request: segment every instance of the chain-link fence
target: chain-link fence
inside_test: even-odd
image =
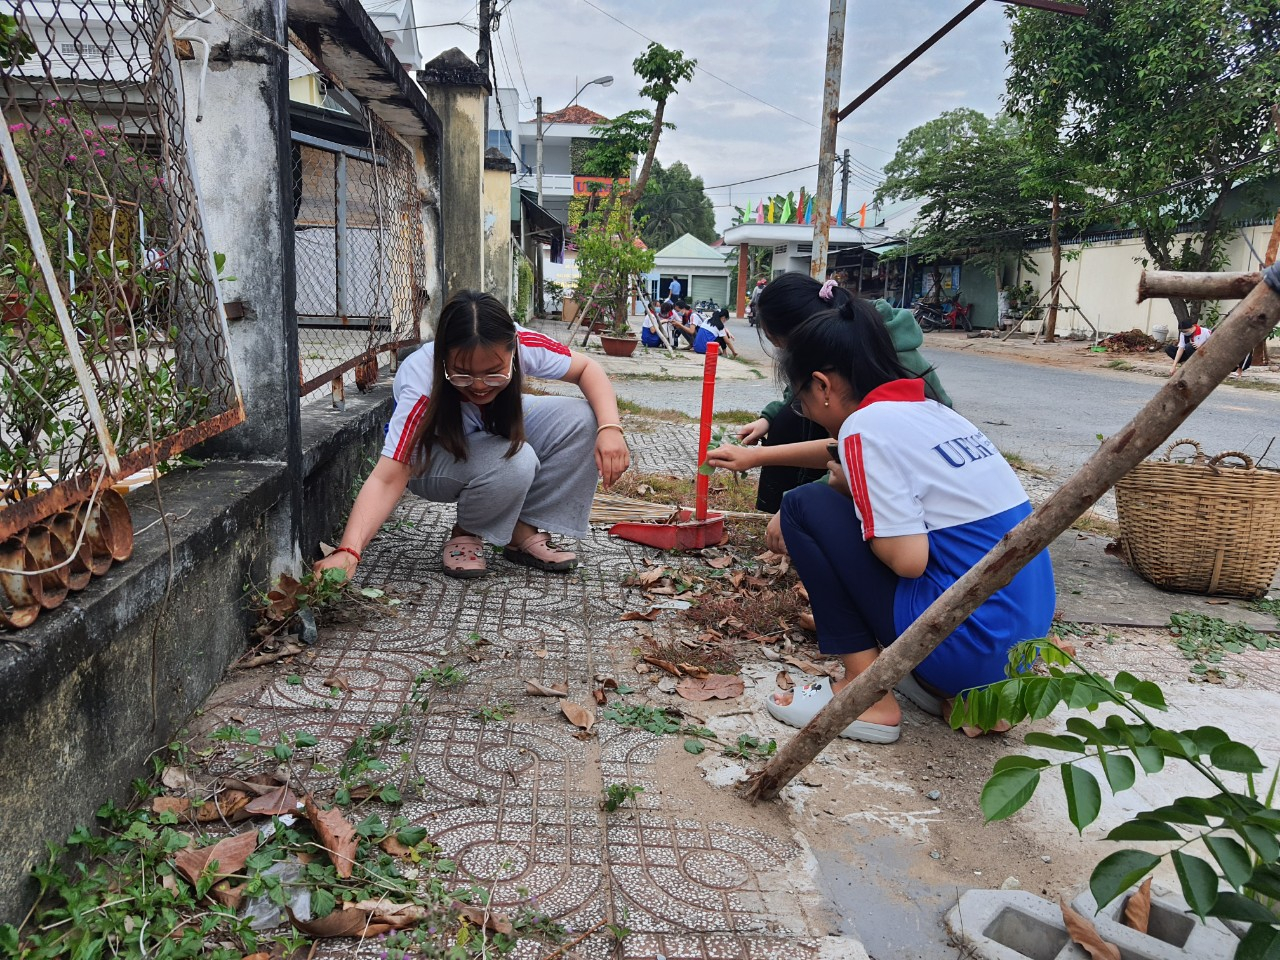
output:
[[[418,319],[425,305],[426,250],[411,152],[372,116],[368,116],[366,145],[350,146],[295,133],[293,147],[295,178],[295,273],[302,393],[306,395],[327,385],[340,402],[345,382],[353,382],[363,391],[378,380],[379,354],[393,355],[398,348],[418,342]]]
[[[169,41],[171,6],[150,0],[10,0],[0,8],[0,146],[4,153],[0,191],[0,540],[90,497],[109,476],[121,477],[154,464],[242,420],[243,414],[228,356],[225,318],[217,295],[216,258],[206,247],[188,156],[178,66]]]

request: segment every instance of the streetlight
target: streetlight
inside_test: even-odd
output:
[[[537,200],[540,207],[543,203],[543,148],[544,136],[542,98],[538,96],[536,100],[537,114],[536,149],[536,178]],[[592,85],[609,86],[615,81],[611,74],[591,80],[582,85],[563,109],[567,110],[577,99],[586,88]]]

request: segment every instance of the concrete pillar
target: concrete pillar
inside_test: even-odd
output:
[[[182,62],[189,146],[201,192],[203,221],[211,250],[226,254],[226,273],[238,279],[222,284],[223,300],[243,304],[243,316],[229,321],[231,359],[238,376],[246,413],[245,422],[199,446],[197,457],[246,459],[287,463],[294,475],[301,476],[301,436],[299,412],[299,360],[294,309],[293,210],[293,172],[289,138],[287,28],[284,0],[231,0],[204,34],[222,54],[211,58],[205,80],[202,120],[196,121],[200,60]],[[298,557],[302,489],[299,483],[291,496],[295,500],[275,538],[277,556],[266,559],[272,570],[291,565]]]
[[[446,298],[459,289],[485,289],[485,258],[483,194],[484,190],[485,110],[491,86],[483,71],[459,49],[453,48],[432,60],[417,75],[419,83],[442,123],[441,207],[444,277],[444,293]]]
[[[484,160],[484,209],[483,230],[485,241],[483,289],[512,309],[516,298],[516,292],[513,288],[511,229],[512,215],[512,186],[511,175],[515,172],[516,166],[496,149],[486,152]]]
[[[736,298],[737,308],[736,316],[740,319],[744,318],[747,304],[747,290],[749,263],[749,246],[746,242],[739,245],[737,294]]]

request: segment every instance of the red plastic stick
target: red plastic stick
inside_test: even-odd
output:
[[[708,344],[705,359],[698,450],[698,463],[700,467],[705,463],[710,440],[713,414],[716,372],[719,348],[718,343],[713,342]],[[707,520],[709,484],[710,478],[700,470],[697,474],[695,497],[695,519],[699,521]]]

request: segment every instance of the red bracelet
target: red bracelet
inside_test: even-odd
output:
[[[343,552],[347,553],[354,557],[358,564],[361,560],[361,554],[352,548],[345,546],[339,546],[332,551],[334,554]]]

